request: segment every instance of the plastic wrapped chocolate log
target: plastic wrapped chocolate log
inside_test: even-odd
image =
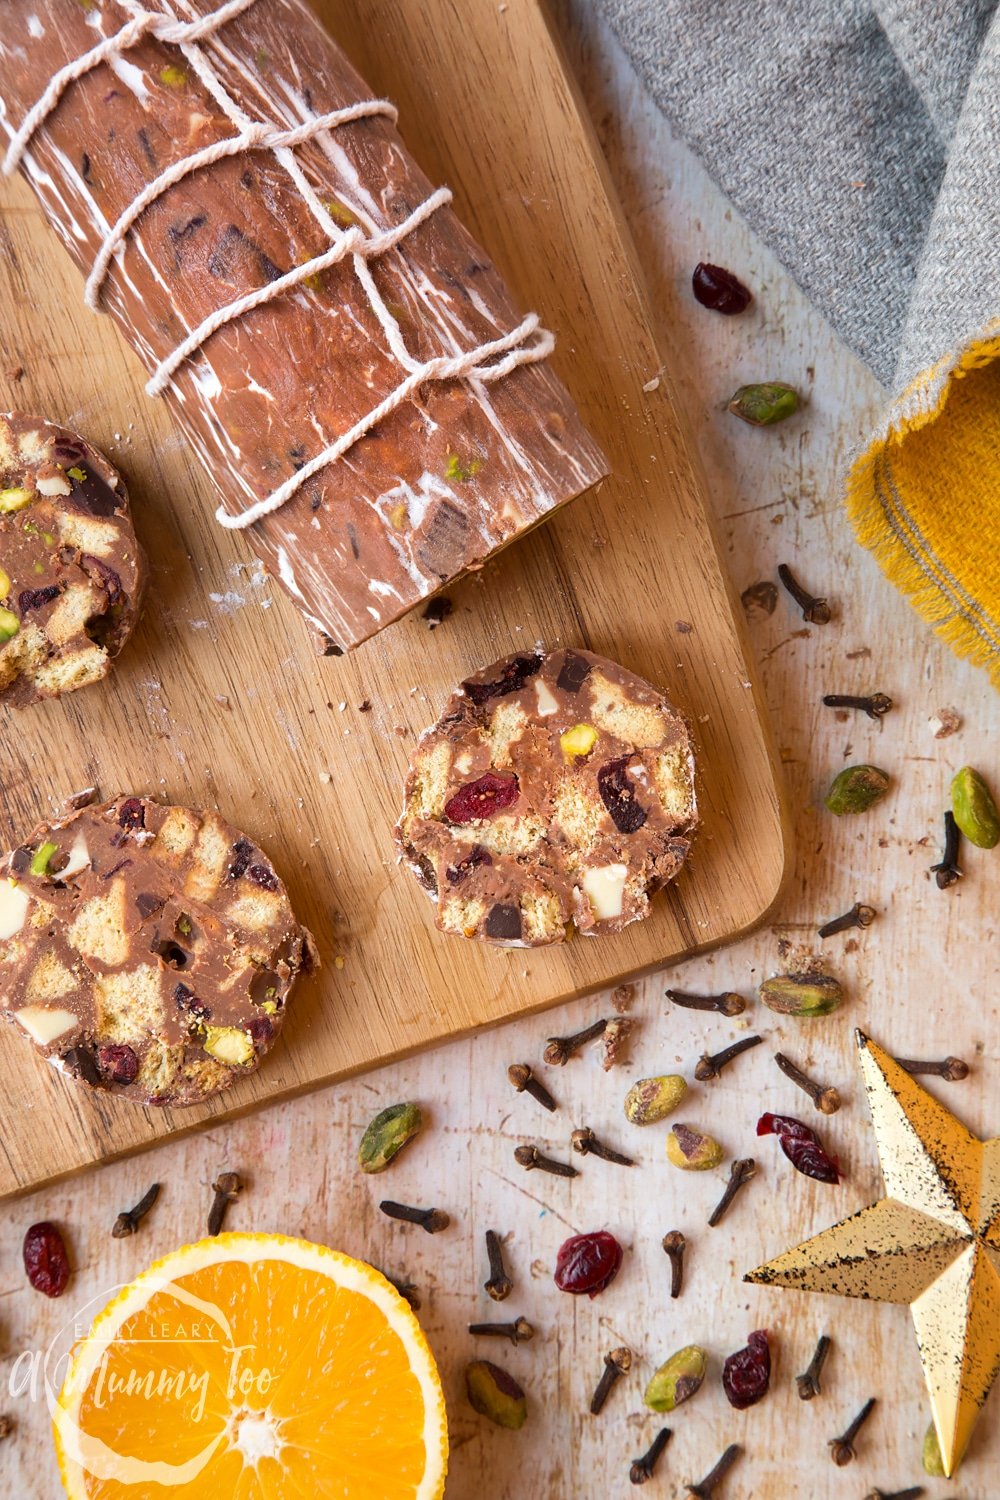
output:
[[[0,414],[0,701],[22,707],[44,698],[56,697],[105,678],[138,618],[146,575],[145,558],[134,536],[125,484],[106,458],[77,434],[43,419],[22,414]]]
[[[145,1104],[186,1106],[216,1094],[256,1067],[278,1036],[296,975],[312,966],[312,938],[295,919],[287,893],[264,853],[216,814],[127,797],[83,808],[41,826],[8,857],[0,891],[0,1009],[49,1061],[87,1085]]]
[[[510,656],[466,680],[448,702],[442,718],[422,735],[413,756],[396,837],[404,858],[435,901],[439,928],[503,945],[534,946],[561,940],[572,921],[583,934],[614,932],[649,913],[651,895],[676,875],[687,855],[697,823],[693,759],[686,724],[659,691],[626,669],[580,649]]]
[[[317,628],[327,653],[352,648],[601,478],[607,464],[545,360],[553,342],[533,314],[522,317],[492,264],[408,155],[394,127],[395,111],[369,91],[303,0],[162,0],[162,15],[129,0],[4,0],[0,44],[0,125],[8,136],[7,171],[20,166],[73,258],[86,274],[89,303],[112,314],[152,373],[147,390],[165,396],[222,495],[221,524],[250,528],[247,539]]]

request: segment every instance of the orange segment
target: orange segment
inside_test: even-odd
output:
[[[72,1500],[386,1500],[437,1500],[443,1492],[448,1445],[442,1388],[428,1345],[410,1307],[372,1267],[324,1247],[281,1236],[229,1234],[191,1244],[159,1261],[108,1304],[77,1348],[54,1414],[55,1439],[65,1490]]]

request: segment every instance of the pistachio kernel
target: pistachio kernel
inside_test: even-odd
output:
[[[666,1149],[668,1160],[674,1165],[684,1170],[704,1171],[713,1169],[721,1163],[724,1154],[721,1145],[712,1137],[684,1124],[676,1124],[667,1137]]]
[[[219,1061],[229,1066],[244,1066],[254,1061],[255,1053],[252,1038],[244,1031],[235,1027],[207,1026],[203,1042],[204,1050]]]
[[[29,868],[30,874],[37,877],[44,876],[47,872],[49,864],[58,847],[54,842],[44,842],[37,848],[32,858]]]
[[[845,767],[834,779],[824,799],[827,809],[837,816],[860,814],[868,810],[884,797],[890,786],[890,775],[883,770],[868,763]]]
[[[375,1116],[365,1130],[358,1148],[358,1161],[362,1171],[369,1173],[378,1173],[385,1170],[396,1156],[421,1130],[423,1122],[420,1107],[413,1103],[400,1103],[388,1107]]]
[[[762,1002],[771,1009],[781,1014],[804,1017],[819,1017],[827,1015],[839,1008],[843,998],[843,987],[834,977],[822,974],[790,974],[774,976],[761,982],[758,993]]]
[[[592,749],[597,739],[597,730],[591,725],[587,723],[578,723],[560,736],[560,746],[566,756],[571,758],[586,756]]]
[[[643,1398],[645,1405],[655,1412],[670,1412],[697,1393],[703,1382],[707,1366],[707,1357],[705,1351],[697,1345],[688,1345],[677,1351],[656,1370],[647,1385]]]
[[[527,1415],[527,1403],[524,1391],[508,1373],[490,1361],[482,1360],[470,1363],[466,1369],[466,1389],[470,1404],[476,1412],[503,1428],[517,1430],[524,1426]]]
[[[20,622],[17,615],[8,608],[0,606],[0,643],[5,643],[14,637],[20,629]]]
[[[6,513],[15,512],[30,504],[34,497],[33,491],[22,487],[0,488],[0,512]]]
[[[162,83],[168,87],[175,88],[183,88],[188,81],[187,74],[182,68],[170,64],[161,69],[159,76]],[[71,468],[70,473],[75,473]]]
[[[922,1445],[922,1463],[925,1473],[934,1477],[947,1477],[936,1429],[932,1420],[925,1433]]]
[[[963,835],[978,848],[993,849],[1000,840],[1000,817],[994,798],[981,774],[967,765],[957,772],[951,784],[952,809],[955,821]]]
[[[751,425],[758,426],[772,425],[793,415],[799,409],[800,399],[796,390],[785,382],[774,381],[740,386],[727,404],[729,411]]]
[[[12,584],[10,577],[6,570],[0,567],[0,598],[5,599],[9,597]]]
[[[677,1108],[687,1093],[687,1085],[685,1079],[679,1075],[663,1075],[638,1080],[629,1090],[624,1100],[624,1113],[630,1122],[639,1125],[646,1125],[664,1119]]]

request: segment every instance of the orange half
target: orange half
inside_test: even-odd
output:
[[[382,1275],[366,1264],[306,1241],[275,1235],[225,1234],[182,1248],[154,1264],[107,1305],[77,1348],[54,1412],[55,1441],[64,1485],[70,1500],[359,1500],[440,1500],[447,1468],[448,1436],[441,1384],[431,1351],[411,1309]]]

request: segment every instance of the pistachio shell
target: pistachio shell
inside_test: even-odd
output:
[[[656,1412],[669,1412],[692,1397],[701,1386],[706,1372],[707,1358],[705,1351],[697,1345],[689,1345],[677,1351],[655,1371],[646,1388],[643,1399],[647,1407]]]
[[[993,797],[981,774],[971,767],[965,766],[954,776],[951,787],[952,807],[955,820],[962,834],[978,848],[993,849],[1000,840],[1000,815]]]
[[[727,404],[729,411],[751,425],[759,426],[772,425],[793,415],[799,409],[800,399],[796,390],[786,383],[777,381],[740,386]]]
[[[666,1147],[667,1157],[672,1164],[684,1170],[705,1171],[720,1165],[724,1154],[721,1145],[713,1138],[692,1127],[678,1123],[672,1129],[667,1139]]]
[[[835,777],[825,798],[825,804],[829,811],[838,816],[859,814],[868,810],[887,793],[890,783],[890,774],[875,766],[868,764],[860,764],[845,768]]]
[[[946,1473],[935,1426],[931,1421],[924,1436],[922,1447],[922,1462],[925,1473],[935,1477],[946,1477]]]
[[[638,1080],[629,1090],[624,1101],[624,1111],[628,1120],[634,1124],[646,1125],[663,1119],[679,1106],[687,1091],[686,1081],[679,1075],[661,1075]]]
[[[527,1416],[527,1403],[524,1391],[508,1373],[490,1361],[481,1360],[470,1363],[466,1370],[466,1388],[469,1401],[475,1411],[501,1427],[517,1431],[523,1426]]]
[[[760,1000],[771,1009],[782,1014],[805,1017],[821,1017],[835,1011],[843,1001],[842,985],[832,976],[820,974],[789,974],[773,976],[759,985]]]
[[[388,1107],[375,1116],[366,1128],[358,1148],[358,1161],[362,1170],[368,1173],[377,1173],[385,1170],[403,1147],[420,1132],[423,1121],[419,1106],[413,1103],[400,1103]]]

